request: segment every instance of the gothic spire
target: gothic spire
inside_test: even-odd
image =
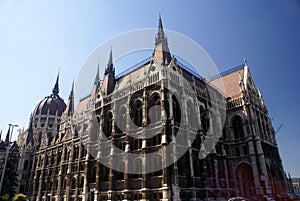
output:
[[[163,41],[163,40],[167,40],[166,39],[163,28],[161,16],[159,13],[159,19],[158,30],[156,40],[156,44]]]
[[[112,50],[111,48],[109,55],[107,66],[107,67],[104,74],[103,82],[101,87],[101,91],[106,95],[110,94],[114,89],[116,81],[115,78],[115,69],[113,63]]]
[[[162,22],[161,16],[159,14],[159,18],[158,29],[157,34],[155,40],[155,47],[153,55],[153,59],[160,65],[167,65],[171,60],[172,59],[168,45],[167,38],[164,32]]]
[[[99,64],[98,64],[96,76],[94,82],[95,85],[98,85],[100,81],[99,72]]]
[[[8,132],[7,132],[5,140],[5,144],[8,145],[9,145],[9,141],[10,131],[10,125],[9,127]]]
[[[112,58],[112,47],[109,54],[109,57],[106,70],[105,69],[105,74],[110,73],[108,72],[113,72],[114,74],[113,56]]]
[[[72,99],[73,99],[74,95],[74,82],[73,80],[71,91],[69,95],[69,100]]]
[[[58,95],[59,91],[59,83],[58,85],[59,81],[59,71],[58,73],[55,85],[52,91],[54,95]]]
[[[70,93],[69,98],[66,109],[67,115],[70,116],[74,113],[74,82],[73,80],[71,92]]]

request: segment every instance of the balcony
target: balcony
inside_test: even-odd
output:
[[[242,97],[238,96],[234,96],[233,98],[227,100],[227,109],[231,109],[239,107],[243,105],[244,105],[244,101]]]

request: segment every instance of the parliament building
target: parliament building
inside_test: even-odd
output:
[[[261,93],[255,85],[246,61],[241,65],[222,73],[217,77],[208,81],[187,68],[179,62],[169,49],[167,38],[164,32],[161,17],[159,23],[152,56],[124,74],[116,76],[112,53],[110,50],[104,75],[96,74],[92,92],[75,104],[73,86],[66,104],[59,94],[59,74],[57,78],[52,93],[39,102],[31,115],[28,128],[18,136],[18,144],[20,152],[20,157],[18,166],[19,180],[18,192],[26,194],[31,201],[89,201],[112,200],[175,200],[225,200],[234,196],[246,196],[278,194],[286,191],[287,182],[275,137],[274,129]],[[224,88],[223,92],[216,87],[222,81]],[[218,126],[222,121],[222,127]]]

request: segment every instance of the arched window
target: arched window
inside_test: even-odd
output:
[[[243,129],[242,118],[236,115],[236,117],[235,115],[232,119],[232,127],[234,134],[234,139],[239,139],[244,137],[244,133]]]
[[[196,113],[194,105],[189,99],[187,102],[187,110],[188,122],[187,122],[193,129],[197,129],[198,125],[197,124],[197,118],[195,114]]]
[[[74,156],[74,158],[77,160],[79,156],[79,148],[80,147],[76,146],[75,147],[74,153],[75,151]]]
[[[149,110],[148,111],[149,118],[151,122],[149,123],[155,123],[161,120],[161,108],[160,97],[158,93],[154,93],[150,98],[150,101],[148,107]]]
[[[177,126],[179,126],[181,121],[181,114],[180,105],[176,97],[174,96],[172,96],[172,102],[173,112],[174,124]]]
[[[113,119],[112,121],[113,116],[111,111],[108,111],[106,114],[106,119],[104,127],[104,131],[106,136],[107,137],[109,138],[112,134],[112,127],[113,127],[112,123]]]
[[[51,132],[48,132],[47,137],[48,138],[47,145],[50,145],[52,141],[52,137],[53,139],[52,134]]]
[[[200,105],[200,113],[201,127],[203,132],[206,133],[207,133],[207,132],[209,128],[209,121],[208,112],[206,111],[205,110],[202,105],[201,107]]]
[[[72,189],[75,189],[76,187],[76,178],[74,176],[72,179]]]
[[[84,176],[81,176],[80,179],[80,183],[79,188],[83,188],[84,184]]]
[[[138,99],[134,102],[133,107],[133,120],[136,125],[136,126],[141,127],[142,125],[143,116],[142,107],[142,101]]]
[[[28,166],[28,160],[25,160],[24,165],[24,170],[27,170]]]
[[[126,115],[127,111],[125,106],[122,106],[120,109],[119,114],[120,116],[116,118],[120,118],[119,119],[118,123],[117,121],[119,129],[123,132],[126,132],[126,126],[127,120]]]

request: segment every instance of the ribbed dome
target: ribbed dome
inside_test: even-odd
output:
[[[66,105],[62,98],[61,98],[57,95],[52,94],[52,95],[46,97],[39,103],[35,109],[34,114],[35,115],[43,114],[44,115],[48,114],[48,110],[49,111],[49,115],[56,115],[61,116],[65,109],[66,109]]]
[[[65,109],[66,109],[66,105],[62,98],[59,95],[59,88],[58,84],[59,78],[59,74],[58,74],[55,85],[50,96],[45,97],[37,106],[34,111],[34,115],[40,115],[38,114],[47,115],[48,113],[49,110],[49,115],[56,115],[61,116]]]

